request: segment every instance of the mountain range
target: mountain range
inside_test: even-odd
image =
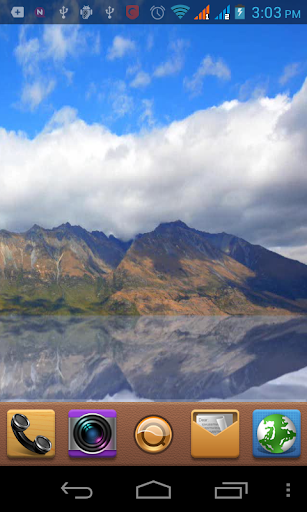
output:
[[[37,225],[23,233],[15,233],[0,229],[0,314],[82,314],[105,315],[114,314],[137,315],[252,315],[307,314],[307,265],[284,257],[258,245],[254,245],[238,237],[224,233],[212,234],[191,228],[181,221],[160,224],[153,232],[137,235],[134,240],[125,242],[98,231],[88,231],[79,226],[73,226],[67,223],[52,229],[45,229]]]

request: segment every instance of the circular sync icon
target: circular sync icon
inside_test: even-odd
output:
[[[150,8],[151,14],[154,19],[159,21],[160,20],[164,17],[165,9],[163,6],[154,6]]]
[[[171,427],[167,421],[162,418],[158,416],[151,416],[145,418],[139,422],[135,430],[135,439],[139,447],[143,450],[149,453],[158,453],[163,451],[170,445],[172,438],[172,431]]]

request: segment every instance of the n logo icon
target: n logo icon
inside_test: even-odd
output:
[[[193,19],[195,20],[209,20],[210,9],[210,5],[209,5],[199,13],[200,14]]]

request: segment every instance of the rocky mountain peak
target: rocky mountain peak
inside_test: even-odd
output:
[[[107,236],[101,231],[88,231],[80,226],[73,226],[68,222],[52,229],[45,229],[35,223],[26,233],[1,232],[0,271],[0,312],[52,313],[139,314],[272,314],[307,313],[307,266],[283,257],[260,246],[253,245],[242,239],[225,233],[211,234],[191,228],[179,219],[173,222],[162,223],[152,231],[138,236],[132,241],[123,242],[112,235]]]
[[[59,226],[57,226],[59,227],[54,229],[68,229],[72,228],[72,226],[69,222],[65,222],[67,223],[64,223]]]
[[[44,228],[40,228],[42,227],[36,224],[35,224],[25,233],[34,233],[42,230]]]
[[[177,221],[173,221],[165,223],[160,223],[158,227],[154,230],[157,231],[159,231],[167,229],[173,229],[180,228],[190,230],[191,228],[184,223],[184,222],[180,220],[175,220]]]

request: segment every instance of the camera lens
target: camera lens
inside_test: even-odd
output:
[[[89,422],[86,422],[82,427],[81,434],[82,438],[86,443],[96,445],[94,444],[98,444],[102,441],[103,437],[103,430],[101,426],[99,425],[94,425]]]
[[[88,414],[80,417],[74,428],[73,436],[80,449],[88,453],[98,453],[107,447],[111,439],[112,434],[110,426],[104,417],[97,414]]]

